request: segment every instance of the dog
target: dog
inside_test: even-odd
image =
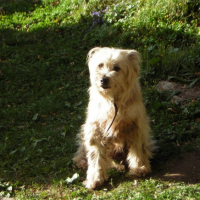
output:
[[[150,129],[149,122],[144,104],[142,98],[141,90],[138,77],[140,68],[140,54],[135,50],[127,50],[104,47],[103,48],[97,47],[90,50],[88,54],[87,59],[90,75],[89,101],[87,111],[87,115],[85,124],[82,127],[77,139],[79,147],[73,159],[79,168],[87,169],[87,176],[84,184],[87,189],[94,189],[98,186],[102,185],[108,177],[107,172],[110,169],[125,170],[125,162],[129,169],[130,174],[138,176],[144,176],[151,171],[151,168],[149,159],[152,158],[155,143],[150,135]]]

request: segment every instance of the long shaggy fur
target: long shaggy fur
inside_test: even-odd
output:
[[[87,169],[87,177],[85,183],[86,188],[93,189],[102,184],[107,178],[107,170],[113,168],[120,170],[124,169],[124,163],[127,163],[131,175],[143,176],[151,171],[149,160],[152,156],[152,151],[154,147],[154,143],[149,136],[150,129],[146,112],[142,99],[141,91],[138,79],[139,72],[140,54],[135,50],[126,50],[110,48],[102,48],[96,47],[89,51],[87,59],[90,73],[90,79],[91,85],[89,89],[89,94],[90,98],[87,110],[87,116],[85,124],[82,127],[78,137],[78,141],[79,147],[73,159],[79,168]],[[114,102],[119,109],[112,125],[111,124],[116,111],[114,106]],[[120,162],[114,162],[113,158]],[[122,158],[117,156],[121,154]],[[109,130],[107,128],[111,125]]]

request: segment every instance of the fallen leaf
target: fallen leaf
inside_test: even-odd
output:
[[[176,113],[176,111],[172,108],[168,108],[168,110],[173,112]]]
[[[18,126],[18,128],[17,126],[18,130],[22,130],[25,129],[25,126]]]
[[[195,73],[195,75],[200,76],[200,72],[196,72],[198,73]]]
[[[38,113],[34,115],[32,119],[34,121],[36,121],[38,117],[39,114]]]
[[[84,77],[86,72],[86,70],[85,70],[81,72],[80,75],[82,77]]]
[[[53,6],[59,4],[61,2],[59,0],[51,3]]]
[[[72,177],[73,178],[69,178],[69,176],[66,180],[67,184],[71,184],[72,183],[79,178],[79,174],[75,173]]]
[[[5,9],[4,11],[3,7],[0,7],[0,14],[5,15]]]
[[[81,101],[77,103],[76,106],[80,106],[82,103],[82,101]]]
[[[61,136],[65,137],[66,133],[67,132],[63,132],[62,131]]]
[[[200,118],[196,118],[195,120],[196,122],[200,122]]]

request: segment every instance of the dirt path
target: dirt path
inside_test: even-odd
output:
[[[179,181],[183,182],[187,184],[193,184],[200,183],[200,151],[198,152],[192,152],[184,154],[185,155],[181,158],[176,158],[171,160],[168,164],[165,170],[156,174],[152,175],[152,177],[161,179],[162,180],[179,182]]]

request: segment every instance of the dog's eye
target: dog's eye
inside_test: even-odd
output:
[[[101,63],[97,66],[100,68],[101,68],[105,65],[102,63]]]
[[[116,66],[115,67],[114,65],[113,70],[117,72],[120,70],[120,67]]]

